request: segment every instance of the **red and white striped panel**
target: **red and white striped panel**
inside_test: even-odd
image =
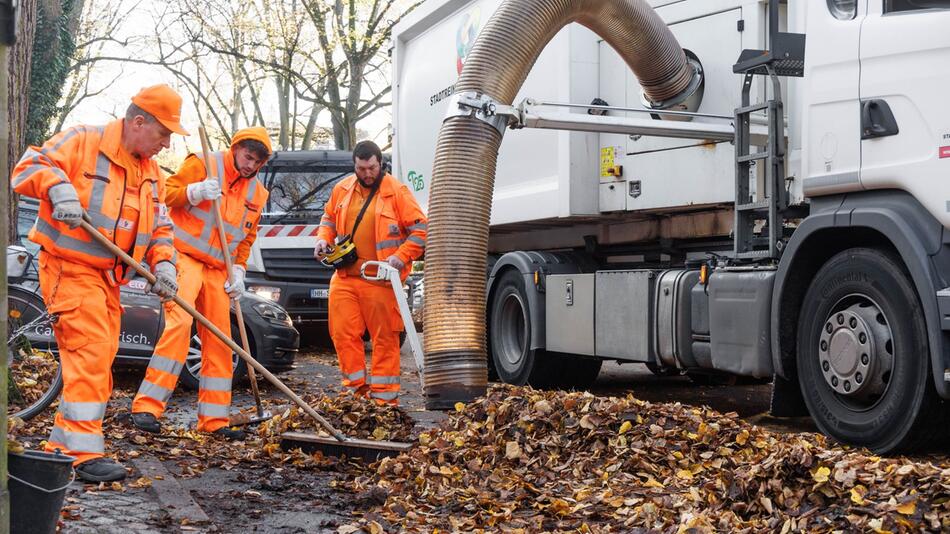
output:
[[[258,233],[259,236],[268,237],[293,237],[297,236],[310,237],[316,236],[320,225],[262,225]]]

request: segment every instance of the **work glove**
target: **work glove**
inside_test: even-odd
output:
[[[231,299],[238,300],[245,290],[245,270],[241,267],[237,265],[232,265],[231,278],[234,282],[229,281],[225,281],[224,286],[225,291],[227,292]]]
[[[327,241],[323,239],[319,239],[316,244],[315,248],[314,253],[315,258],[319,259],[324,256],[328,253],[330,247]]]
[[[220,184],[217,178],[208,178],[200,182],[196,182],[188,185],[186,189],[187,198],[192,205],[196,206],[206,200],[214,200],[220,198],[222,194]]]
[[[387,260],[387,263],[392,267],[400,271],[405,268],[405,263],[401,259],[395,255],[391,255]]]
[[[177,279],[177,272],[175,267],[170,261],[162,261],[153,267],[153,274],[156,279],[155,284],[149,284],[147,290],[159,296],[164,303],[172,299],[177,293],[178,288]]]
[[[53,207],[52,219],[66,223],[72,229],[78,228],[82,219],[83,209],[79,201],[77,193],[74,187],[69,182],[65,182],[53,186],[48,190],[48,194]]]

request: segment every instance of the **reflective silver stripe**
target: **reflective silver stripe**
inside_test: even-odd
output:
[[[72,421],[94,421],[103,419],[107,407],[107,403],[90,402],[69,402],[61,399],[59,406],[59,411],[65,419]]]
[[[36,173],[44,170],[48,170],[52,172],[61,179],[62,182],[68,182],[67,176],[63,170],[55,166],[51,163],[47,165],[40,164],[40,158],[38,157],[33,158],[33,164],[27,167],[14,177],[13,184],[14,187],[18,186]]]
[[[349,379],[347,380],[353,381],[363,379],[366,375],[365,370],[361,370],[354,373],[347,374],[345,373],[343,374],[344,378]]]
[[[232,378],[210,377],[200,376],[199,387],[201,390],[212,391],[230,391]]]
[[[407,231],[412,232],[419,230],[423,230],[423,231],[427,230],[427,223],[420,223],[412,225],[411,225],[406,228]]]
[[[138,395],[149,397],[163,403],[167,402],[172,395],[173,391],[153,383],[144,379],[138,391]]]
[[[386,392],[370,391],[369,397],[388,401],[397,399],[399,394],[398,392]]]
[[[49,440],[51,442],[64,444],[69,451],[93,453],[104,453],[104,437],[100,434],[84,433],[67,431],[56,425],[52,431]]]
[[[381,250],[389,248],[398,248],[402,244],[404,240],[386,240],[377,243],[376,248],[377,250]]]
[[[368,379],[368,384],[385,385],[400,384],[400,376],[373,376],[371,375]]]
[[[16,165],[19,165],[23,163],[27,160],[32,158],[36,162],[42,158],[51,161],[39,152],[33,149],[28,147],[24,153],[21,157],[17,162]]]
[[[153,354],[150,360],[148,367],[151,368],[168,373],[175,376],[179,375],[184,365],[184,362],[180,362],[170,358],[156,354]]]
[[[412,235],[410,235],[406,240],[417,244],[424,248],[426,247],[426,241],[425,239],[418,236]]]
[[[49,238],[59,247],[89,255],[98,258],[109,259],[113,259],[114,255],[96,242],[87,242],[65,235],[41,218],[37,218],[35,225],[36,230]]]
[[[88,211],[92,213],[101,213],[105,194],[105,190],[107,183],[105,180],[97,179],[92,179],[92,189],[89,199]],[[98,152],[95,175],[108,180],[110,176],[111,162],[105,154]]]
[[[246,197],[246,200],[249,204],[254,198],[258,184],[257,178],[249,178],[250,181],[248,185]]]
[[[230,411],[230,407],[227,405],[204,403],[199,402],[198,407],[198,415],[200,416],[220,418],[225,418],[229,417]]]
[[[335,224],[331,221],[327,220],[322,220],[319,226],[324,227],[326,227],[335,230],[336,228]]]
[[[222,253],[218,248],[210,246],[207,242],[203,242],[197,239],[186,231],[179,227],[175,227],[174,234],[175,234],[175,238],[194,248],[199,251],[208,255],[217,260],[224,261],[224,257]]]

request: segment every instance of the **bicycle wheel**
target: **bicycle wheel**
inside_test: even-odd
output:
[[[26,420],[36,416],[56,400],[62,389],[62,378],[55,336],[52,329],[52,322],[39,295],[23,289],[10,288],[8,295],[8,360],[9,364],[8,379],[8,416]]]

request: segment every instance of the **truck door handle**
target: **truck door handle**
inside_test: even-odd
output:
[[[869,99],[861,102],[861,116],[862,140],[891,136],[899,134],[899,128],[895,118],[889,106],[885,100],[881,99]]]

